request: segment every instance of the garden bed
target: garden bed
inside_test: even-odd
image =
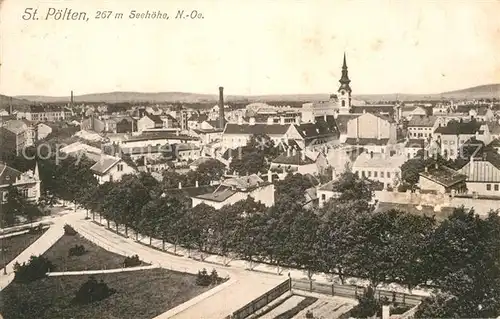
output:
[[[56,267],[55,271],[71,271],[92,270],[96,270],[122,268],[124,264],[125,256],[120,255],[106,250],[82,237],[81,235],[77,234],[75,235],[64,235],[48,250],[42,255],[49,259]],[[86,252],[79,256],[69,256],[69,250],[76,246],[83,246]],[[141,265],[144,266],[149,264],[143,262]]]
[[[103,280],[110,288],[115,289],[115,293],[103,300],[84,305],[76,304],[71,301],[82,284],[88,280],[89,276],[65,276],[49,277],[26,284],[12,283],[2,291],[2,301],[0,305],[0,312],[4,318],[23,318],[27,319],[52,318],[66,318],[83,319],[92,318],[149,319],[157,316],[213,288],[213,286],[203,287],[196,285],[196,276],[188,274],[161,269],[94,275],[97,281]]]
[[[12,261],[27,248],[37,240],[48,228],[46,228],[34,233],[26,233],[5,238],[0,239],[0,241],[3,241],[3,252],[0,248],[0,262],[1,268],[8,264]]]

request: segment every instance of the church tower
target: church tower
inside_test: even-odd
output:
[[[348,69],[346,61],[346,56],[344,52],[344,54],[341,79],[339,81],[341,85],[338,90],[339,94],[338,100],[339,106],[339,112],[344,114],[349,113],[351,106],[351,95],[352,91],[350,85],[350,80],[348,76]]]

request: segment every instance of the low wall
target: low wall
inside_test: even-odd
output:
[[[450,195],[436,194],[427,194],[404,192],[374,191],[374,199],[383,202],[399,204],[407,204],[416,206],[421,205],[436,207],[459,207],[463,206],[466,208],[473,208],[478,215],[485,216],[493,209],[498,209],[500,201],[491,199],[481,199],[462,197],[451,197]]]

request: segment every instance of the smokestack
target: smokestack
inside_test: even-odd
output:
[[[12,99],[14,98],[10,97],[9,100],[9,115],[12,115],[13,114],[13,110]]]
[[[225,125],[224,102],[224,97],[223,92],[224,88],[223,87],[219,87],[219,123],[220,129],[224,129]]]
[[[71,90],[71,91],[70,106],[73,107],[74,99],[73,90]]]

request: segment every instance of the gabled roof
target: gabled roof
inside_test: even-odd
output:
[[[406,142],[405,147],[406,148],[422,148],[425,144],[425,140],[419,139],[410,139]]]
[[[448,167],[440,165],[436,168],[433,164],[432,166],[427,167],[427,171],[419,173],[419,175],[437,183],[445,187],[450,187],[458,183],[462,182],[466,180],[467,176],[464,175]]]
[[[122,160],[119,158],[108,156],[102,156],[91,168],[92,171],[99,175],[104,175],[110,169]]]
[[[470,134],[474,134],[479,131],[480,127],[481,127],[481,123],[474,121],[465,122],[449,121],[446,126],[439,126],[434,132],[439,133],[445,135],[451,135]]]
[[[278,135],[284,135],[288,130],[291,124],[282,125],[276,124],[269,125],[265,124],[256,124],[252,125],[248,124],[239,125],[234,123],[227,123],[224,130],[224,134],[232,134],[251,135],[255,134]]]
[[[294,155],[282,154],[277,157],[271,161],[273,164],[294,165],[305,165],[314,164],[315,162],[306,156],[303,160],[301,153],[299,152]]]
[[[491,151],[488,152],[484,152],[482,157],[475,158],[470,161],[464,166],[458,171],[467,176],[467,182],[500,182],[500,156],[498,153]]]
[[[0,185],[7,185],[15,183],[17,178],[22,174],[21,172],[5,164],[0,162]]]
[[[12,120],[7,122],[2,126],[6,129],[13,133],[18,134],[23,133],[26,129],[27,124],[24,121],[20,120]]]
[[[375,114],[386,113],[393,114],[395,110],[394,109],[394,105],[367,105],[363,106],[352,106],[350,112],[355,114],[359,114],[365,112]]]
[[[145,115],[146,116],[150,119],[156,124],[163,124],[163,120],[157,115],[154,115],[150,113],[146,112]]]
[[[208,120],[208,115],[204,114],[201,114],[195,113],[191,115],[191,117],[187,120],[192,121],[196,121],[200,123],[204,121]]]
[[[345,142],[346,144],[353,145],[357,145],[361,146],[368,145],[374,145],[381,146],[386,145],[390,142],[388,138],[379,139],[375,138],[347,138]]]
[[[500,124],[497,122],[489,122],[487,123],[490,133],[493,134],[500,134]]]
[[[341,114],[343,115],[338,115],[336,119],[335,119],[338,131],[341,133],[347,133],[347,124],[349,121],[358,117],[362,115],[360,114]]]
[[[408,127],[433,127],[438,117],[434,116],[412,116],[412,117],[408,123]]]

